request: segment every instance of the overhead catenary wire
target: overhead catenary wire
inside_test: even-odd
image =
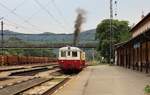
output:
[[[8,23],[9,21],[9,24],[5,22],[6,25],[15,27],[16,29],[19,28],[26,29],[24,30],[35,32],[33,31],[37,31],[37,28],[36,30],[32,28],[33,29],[30,28],[29,30],[29,28],[24,26],[21,24],[17,24],[14,22],[7,19],[5,18],[9,15],[9,13],[4,16],[2,17],[6,17],[4,18]],[[11,12],[11,13],[16,11],[17,9],[21,7],[25,4],[27,4],[24,2],[28,0],[22,0],[22,2],[20,3],[10,11],[10,9],[9,12]],[[28,21],[27,19],[22,22],[25,23],[29,21],[29,19]],[[6,9],[8,10],[9,8]]]
[[[15,22],[11,21],[8,19],[4,18],[5,24],[6,25],[11,26],[17,29],[19,28],[29,31],[34,31],[32,32],[36,31],[32,28],[26,27],[20,24],[18,24]]]
[[[36,26],[31,23],[30,22],[30,21],[33,17],[34,16],[38,13],[39,13],[39,9],[38,11],[34,13],[30,16],[27,18],[25,18],[21,16],[16,13],[16,10],[22,6],[23,6],[23,3],[24,5],[26,0],[24,0],[19,4],[15,7],[16,8],[11,9],[6,6],[4,6],[6,5],[1,2],[0,5],[1,6],[6,9],[12,14],[14,15],[21,20],[23,20],[23,23],[29,24],[31,27],[35,28],[36,31],[40,31],[41,33],[41,28],[39,29],[40,28]],[[55,19],[55,24],[57,21],[57,25],[58,23],[61,28],[62,29],[66,31],[68,27],[63,27],[65,26],[54,17]],[[45,8],[49,14],[50,14],[49,10],[48,10]],[[47,6],[49,4],[48,2]],[[42,4],[41,3],[41,5],[42,5]],[[60,14],[61,14],[61,13],[60,12]],[[52,16],[52,15],[51,14],[51,16]],[[6,16],[5,17],[6,19]],[[70,25],[70,24],[69,23],[69,25]]]
[[[39,9],[36,11],[28,17],[27,18],[25,21],[28,21],[32,19],[33,17],[39,13],[41,13],[39,11],[41,10]],[[47,6],[50,2],[49,2],[45,5]]]
[[[10,11],[13,12],[14,12],[19,8],[25,4],[26,3],[24,2],[28,0],[24,0],[15,7]],[[2,17],[7,17],[9,14],[10,13],[6,14],[5,16]]]
[[[34,29],[27,27],[24,26],[15,22],[9,20],[4,18],[5,22],[5,25],[15,27],[13,28],[19,29],[19,28],[29,31],[36,31]],[[36,35],[32,33],[33,34],[27,33],[19,33],[15,34],[4,34],[7,35]],[[44,35],[42,36],[46,35],[50,35],[51,34],[47,34],[43,33],[42,34],[38,33],[37,35]],[[8,28],[8,30],[9,30],[9,29]]]
[[[0,6],[1,6],[6,9],[11,13],[17,17],[19,19],[24,21],[22,22],[29,24],[30,26],[35,28],[35,30],[40,31],[40,32],[42,31],[38,28],[37,28],[38,27],[32,24],[28,21],[26,21],[23,17],[19,15],[14,11],[13,11],[6,6],[0,2]]]
[[[62,18],[64,22],[66,25],[70,25],[64,16],[62,11],[61,10],[57,5],[55,1],[56,0],[51,0],[52,3],[58,13]]]
[[[44,6],[37,0],[34,0],[36,4],[48,14],[48,16],[50,16],[55,23],[57,23],[65,32],[66,30],[69,31],[65,28],[67,27],[64,27],[64,26],[60,21],[56,19],[54,15]]]
[[[32,14],[28,17],[27,18],[25,21],[29,21],[35,16],[40,13],[41,9],[42,8],[39,9],[38,9]],[[50,2],[49,2],[45,5],[48,6]],[[53,24],[52,21],[51,24]],[[44,9],[42,9],[42,10],[43,10]]]
[[[27,1],[27,0],[23,0],[21,3],[14,8],[13,7],[12,11],[16,11],[17,9],[25,4],[25,1]]]

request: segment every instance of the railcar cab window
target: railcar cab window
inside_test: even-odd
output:
[[[72,57],[77,57],[77,51],[72,51]]]
[[[61,51],[61,57],[66,57],[66,51]]]
[[[68,51],[68,56],[70,56],[70,51]]]

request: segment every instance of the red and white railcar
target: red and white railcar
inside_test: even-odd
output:
[[[84,52],[80,49],[76,47],[66,46],[67,47],[63,47],[59,49],[59,53],[58,62],[59,64],[61,69],[65,71],[71,70],[76,71],[82,70],[82,69],[85,65],[85,52]]]

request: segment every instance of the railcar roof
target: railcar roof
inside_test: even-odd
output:
[[[68,50],[70,47],[70,50],[74,50],[83,51],[77,47],[65,46],[67,47],[63,47],[58,50]]]

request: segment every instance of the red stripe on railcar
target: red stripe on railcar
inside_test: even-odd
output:
[[[58,60],[60,67],[64,70],[80,70],[84,67],[85,63],[85,61],[75,60]]]

